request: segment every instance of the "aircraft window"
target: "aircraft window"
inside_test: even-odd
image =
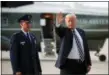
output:
[[[41,19],[40,21],[40,25],[43,26],[47,25],[46,24],[46,20],[45,19]]]
[[[8,26],[8,18],[6,17],[2,17],[2,26]]]
[[[108,20],[109,19],[105,20],[106,24],[108,24]]]

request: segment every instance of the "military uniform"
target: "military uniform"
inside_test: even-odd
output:
[[[21,30],[22,31],[13,34],[11,38],[11,42],[9,43],[11,43],[10,52],[10,58],[12,66],[13,71],[13,75],[15,75],[16,72],[20,72],[24,75],[41,75],[42,70],[41,69],[39,57],[38,52],[39,50],[40,52],[39,48],[40,50],[40,45],[38,43],[36,38],[33,34],[29,32],[29,38],[25,35],[23,31]],[[17,21],[19,22],[23,20],[24,21],[29,21],[30,23],[31,15],[26,15],[22,17]]]

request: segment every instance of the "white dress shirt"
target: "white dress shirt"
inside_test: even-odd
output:
[[[76,42],[75,37],[71,38],[73,39],[73,44],[71,45],[73,45],[71,49],[71,51],[68,56],[67,58],[70,59],[80,59],[79,53]],[[83,42],[82,38],[77,30],[75,28],[75,33],[78,37],[82,47],[83,53],[84,51]],[[72,33],[72,35],[73,35],[73,34]]]

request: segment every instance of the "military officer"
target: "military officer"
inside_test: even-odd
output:
[[[38,43],[36,38],[30,31],[31,26],[31,22],[32,16],[27,14],[28,15],[25,15],[18,19],[19,25],[20,23],[21,30],[18,32],[13,34],[11,38],[11,42],[9,43],[11,43],[10,52],[10,58],[12,66],[13,74],[14,75],[41,75],[42,72],[39,58],[38,51],[40,51],[40,47],[39,43]]]

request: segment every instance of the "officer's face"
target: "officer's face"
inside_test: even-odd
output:
[[[29,31],[31,27],[31,23],[28,21],[22,21],[20,24],[23,29],[27,32]]]

